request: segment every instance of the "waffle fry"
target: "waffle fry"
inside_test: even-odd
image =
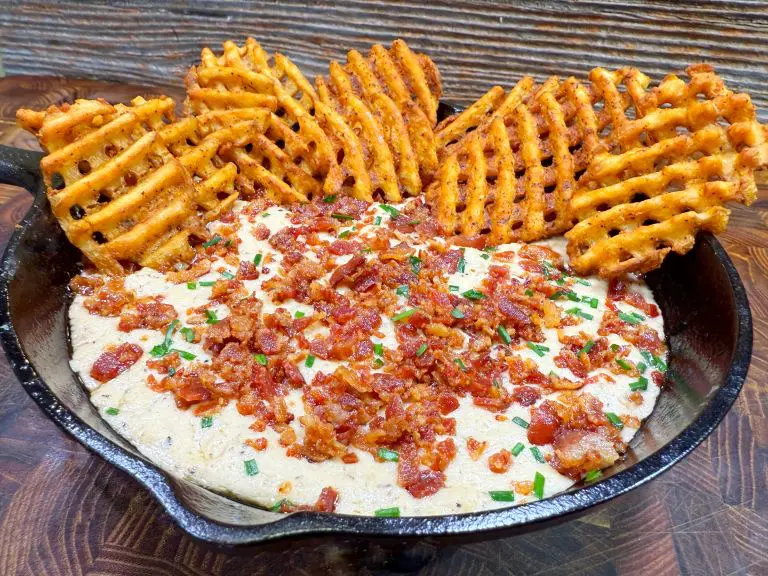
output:
[[[123,261],[153,267],[165,267],[191,257],[193,251],[188,241],[192,229],[199,228],[195,221],[195,190],[189,174],[168,150],[153,126],[161,126],[172,117],[174,106],[171,99],[161,99],[136,102],[136,106],[111,106],[101,102],[78,101],[71,106],[51,107],[42,117],[29,111],[19,111],[21,124],[34,130],[49,153],[40,163],[52,210],[68,237],[99,269],[112,274],[124,272]]]
[[[580,188],[570,202],[571,219],[578,222],[566,235],[571,265],[579,274],[595,273],[609,277],[631,272],[646,272],[657,267],[669,252],[684,253],[692,248],[698,231],[722,232],[726,226],[729,212],[722,204],[730,201],[750,204],[756,196],[755,169],[768,166],[767,128],[757,123],[754,109],[747,95],[731,93],[708,66],[696,66],[688,69],[689,81],[670,75],[657,87],[647,91],[648,78],[631,69],[612,74],[602,69],[594,69],[590,76],[608,111],[614,128],[607,140],[607,149],[596,155],[580,182]],[[623,83],[633,105],[634,117],[629,114],[618,88]]]
[[[514,241],[528,242],[563,233],[571,225],[568,208],[578,170],[586,168],[587,160],[601,147],[596,134],[598,122],[591,108],[587,90],[574,79],[562,82],[554,76],[536,89],[532,80],[524,79],[505,97],[501,89],[493,89],[476,104],[444,126],[438,134],[438,141],[452,144],[444,148],[444,163],[439,179],[427,189],[427,200],[437,208],[436,214],[448,234],[476,235],[489,232],[488,242],[496,244]]]

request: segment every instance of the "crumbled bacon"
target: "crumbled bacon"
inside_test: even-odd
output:
[[[92,367],[90,372],[90,376],[99,382],[104,383],[114,378],[137,362],[143,353],[142,348],[135,344],[125,343],[113,349],[105,351],[97,358]]]
[[[133,301],[134,297],[133,293],[124,288],[123,278],[109,278],[104,284],[84,299],[83,304],[90,313],[96,315],[110,317],[118,316],[126,305]]]
[[[498,474],[506,473],[512,465],[512,455],[507,449],[503,449],[491,455],[488,460],[488,466],[491,471]]]
[[[99,276],[90,276],[76,275],[70,282],[69,287],[74,292],[81,295],[90,295],[104,284],[104,279]]]
[[[469,437],[466,442],[467,450],[472,460],[476,461],[480,458],[487,447],[488,443],[487,441],[479,441],[471,437]]]
[[[129,332],[136,329],[148,329],[165,330],[172,321],[178,318],[178,314],[173,306],[169,304],[165,304],[154,299],[149,299],[135,303],[135,308],[122,314],[118,327],[119,331]]]
[[[527,432],[528,439],[531,444],[540,445],[550,444],[553,440],[556,432],[560,424],[560,419],[550,401],[546,401],[537,407],[532,409],[531,414],[531,418]]]

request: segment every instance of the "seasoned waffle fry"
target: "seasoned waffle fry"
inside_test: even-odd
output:
[[[192,256],[192,249],[187,240],[192,227],[197,228],[195,221],[195,191],[191,178],[180,162],[174,158],[152,127],[163,125],[173,114],[173,102],[167,98],[137,102],[135,106],[109,106],[102,102],[79,101],[72,105],[49,109],[42,118],[27,111],[20,111],[23,125],[37,129],[37,135],[50,153],[40,162],[52,210],[69,238],[100,270],[119,275],[124,270],[122,261],[161,268]],[[71,111],[75,118],[67,117]]]
[[[646,92],[649,80],[637,71],[627,70],[612,74],[600,69],[593,70],[590,76],[603,100],[613,127],[606,149],[595,156],[570,203],[571,218],[578,223],[566,235],[571,264],[578,273],[596,273],[608,277],[630,272],[646,272],[658,266],[669,252],[684,253],[692,248],[697,231],[721,232],[727,223],[729,211],[721,205],[731,200],[749,205],[756,195],[754,169],[768,166],[768,144],[765,128],[756,121],[754,109],[747,95],[731,93],[708,66],[696,66],[688,69],[689,83],[673,75],[666,78],[658,87]],[[633,105],[634,117],[629,114],[619,91],[622,82]]]

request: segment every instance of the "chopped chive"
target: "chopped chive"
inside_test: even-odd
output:
[[[534,295],[534,292],[530,289],[526,289],[524,293],[525,295],[530,297]]]
[[[219,319],[218,319],[215,311],[211,310],[205,310],[205,314],[207,319],[205,323],[211,324],[215,324],[219,322]]]
[[[581,278],[575,277],[574,276],[574,281],[579,284],[582,285],[587,286],[591,286],[591,283]]]
[[[489,491],[488,493],[491,499],[495,501],[502,502],[514,502],[514,491]]]
[[[220,274],[227,279],[234,279],[235,277],[236,276],[227,271],[224,271]]]
[[[653,366],[661,372],[666,372],[668,368],[666,363],[662,359],[657,356],[646,350],[639,351],[648,364]]]
[[[258,466],[255,460],[252,459],[244,461],[245,474],[249,476],[256,476],[259,472]]]
[[[225,242],[224,246],[227,247],[231,246],[233,240],[229,239]]]
[[[629,384],[630,391],[636,391],[640,390],[644,391],[647,390],[648,385],[648,381],[644,376],[640,376],[638,380]]]
[[[194,329],[188,327],[180,328],[180,332],[183,336],[186,341],[190,343],[194,342],[195,334]]]
[[[363,248],[361,251],[361,253],[371,253],[372,251],[372,249],[370,248]]]
[[[647,368],[647,365],[643,362],[638,362],[636,366],[638,370],[641,374],[645,372]]]
[[[525,446],[522,442],[518,442],[511,450],[511,454],[514,456],[517,456],[524,450]]]
[[[210,428],[213,424],[213,417],[211,416],[206,416],[202,417],[200,422],[201,428]]]
[[[482,300],[486,296],[481,292],[475,289],[471,289],[462,293],[463,297],[473,300]]]
[[[176,372],[175,368],[171,367],[169,367],[168,371],[168,375],[172,377],[173,376],[177,373]]]
[[[162,343],[153,347],[150,351],[150,354],[154,357],[161,357],[166,355],[169,353],[173,335],[175,328],[178,326],[179,322],[176,318],[169,325],[165,333],[164,339]]]
[[[195,290],[197,287],[197,283],[193,281],[194,282],[187,282],[187,288],[191,290]]]
[[[292,505],[291,501],[287,499],[281,499],[274,504],[268,509],[273,512],[279,512],[282,508],[284,503],[285,504],[289,506]]]
[[[484,254],[481,254],[481,258],[485,259],[486,260],[490,259],[490,255],[486,253],[482,253]]]
[[[265,212],[260,215],[263,217],[268,217],[271,215],[267,212]]]
[[[635,325],[642,321],[635,316],[630,314],[628,314],[621,311],[617,313],[621,320],[630,324]]]
[[[331,216],[336,219],[343,221],[354,220],[354,217],[349,215],[338,213],[332,213]]]
[[[545,478],[538,470],[535,474],[533,491],[538,499],[542,499],[544,494]]]
[[[546,352],[548,352],[551,350],[547,346],[536,344],[532,342],[527,342],[528,349],[529,348],[540,357],[544,356]]]
[[[379,208],[380,208],[386,212],[393,218],[395,218],[400,215],[400,211],[397,209],[391,206],[387,205],[379,204]]]
[[[374,224],[377,226],[380,226],[382,222],[382,217],[380,216],[376,216],[374,220]]]
[[[352,230],[347,230],[343,231],[338,234],[338,238],[342,239],[346,238],[351,234]]]
[[[461,358],[456,358],[455,360],[454,358],[454,363],[456,363],[462,371],[466,371],[467,369]]]
[[[305,313],[302,311],[296,311],[294,315],[295,320],[296,319],[300,319],[305,317]]]
[[[421,269],[421,260],[419,257],[411,255],[410,257],[409,255],[409,261],[411,265],[412,272],[417,275],[418,275]]]
[[[566,310],[566,313],[578,316],[587,320],[591,320],[594,318],[593,315],[587,313],[581,310],[580,308],[575,307],[570,309]]]
[[[451,312],[452,317],[457,319],[461,319],[465,317],[465,314],[458,308],[454,308]]]
[[[310,369],[313,365],[315,361],[315,356],[311,354],[307,356],[305,362],[305,366]]]
[[[460,291],[459,290],[459,286],[455,285],[449,285],[449,291],[454,292]]]
[[[614,413],[610,412],[605,413],[606,418],[610,421],[613,426],[620,430],[623,429],[624,425],[623,421]]]
[[[590,483],[595,481],[602,476],[602,470],[589,470],[585,475],[583,479],[585,483]]]
[[[516,416],[512,418],[512,422],[513,422],[518,425],[525,429],[529,428],[529,423],[525,420],[524,419],[517,416]]]
[[[632,370],[632,365],[625,361],[624,359],[620,358],[616,358],[615,360],[618,365],[624,370],[628,370],[626,371]]]
[[[596,309],[598,306],[599,302],[597,298],[586,296],[582,296],[581,301],[588,304],[591,308]]]
[[[189,361],[196,359],[196,355],[190,352],[173,348],[175,349],[171,349],[172,352],[175,352],[182,358]]]
[[[396,294],[407,298],[409,297],[409,286],[407,285],[400,285],[395,289]]]
[[[636,312],[632,311],[631,313],[630,311],[630,315],[637,319],[639,321],[644,321],[645,319],[646,318],[642,315]]]
[[[254,355],[254,359],[255,359],[257,363],[263,366],[267,366],[268,362],[266,355],[260,353]]]
[[[546,463],[546,461],[544,457],[541,453],[538,447],[534,446],[530,446],[530,450],[536,461],[540,463]]]
[[[395,462],[399,462],[399,456],[398,452],[382,447],[380,447],[377,452],[377,456],[381,459],[386,461]]]
[[[407,223],[410,225],[416,226],[416,225],[420,224],[420,220],[416,219],[412,219],[414,220],[411,220]]]
[[[259,253],[254,256],[253,261],[254,265],[259,266],[262,260],[262,255],[263,254]]]
[[[426,343],[423,343],[416,352],[416,356],[419,357],[423,356],[427,350],[428,347]]]
[[[373,367],[376,369],[378,369],[384,366],[384,361],[380,358],[375,358],[373,362]]]
[[[577,294],[571,291],[570,291],[565,294],[568,300],[576,302],[579,302],[580,300]]]
[[[378,509],[374,511],[374,515],[377,517],[400,518],[400,511],[399,507],[392,507],[388,508]]]
[[[214,285],[215,285],[215,281],[200,281],[199,284],[200,286],[205,287],[210,287]]]
[[[620,351],[621,347],[617,344],[613,343],[615,344],[611,344],[610,347],[612,351],[616,352]]]
[[[222,237],[217,234],[208,241],[204,243],[203,242],[203,247],[207,248],[215,245],[222,241]]]
[[[493,252],[497,251],[497,247],[495,246],[488,246],[482,249],[485,252]]]
[[[511,344],[512,340],[512,339],[505,327],[503,325],[499,325],[497,329],[498,332],[503,341],[507,344]]]
[[[582,348],[578,351],[577,356],[581,356],[581,355],[589,353],[589,351],[593,348],[594,344],[595,344],[593,340],[588,340]]]
[[[328,195],[323,198],[323,202],[326,203],[332,203],[336,201],[337,197],[337,195],[333,194],[335,195]]]
[[[466,261],[463,256],[463,252],[462,251],[462,255],[459,260],[457,267],[457,271],[461,273],[465,273],[466,265]]]
[[[110,407],[105,410],[106,415],[107,414],[113,416],[117,415],[119,413],[119,409],[112,407]]]
[[[377,343],[375,344],[374,345],[374,351],[375,355],[379,356],[383,356],[384,351],[383,344],[381,343]]]
[[[416,308],[411,308],[413,309],[408,309],[404,311],[397,314],[391,318],[392,321],[397,322],[405,319],[413,315],[413,314],[419,310]]]

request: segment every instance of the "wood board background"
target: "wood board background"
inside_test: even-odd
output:
[[[748,381],[736,405],[709,440],[663,477],[575,521],[531,535],[458,547],[442,547],[427,539],[398,556],[379,544],[330,539],[276,545],[243,554],[205,548],[182,533],[135,481],[89,453],[48,421],[16,382],[4,359],[0,359],[0,575],[153,575],[340,574],[459,574],[603,575],[626,574],[760,575],[768,573],[768,225],[768,187],[764,182],[754,208],[735,207],[729,230],[722,238],[747,286],[755,320],[755,353]],[[5,1],[0,9],[0,51],[7,74],[52,74],[132,82],[140,86],[90,81],[12,76],[0,81],[0,142],[34,149],[35,141],[15,127],[12,117],[19,106],[39,107],[76,98],[99,96],[115,101],[160,91],[177,96],[183,71],[194,62],[201,46],[254,34],[268,49],[281,49],[311,73],[323,72],[329,58],[342,58],[347,48],[362,48],[400,36],[435,58],[443,74],[446,97],[457,102],[469,102],[494,83],[509,84],[523,74],[584,74],[593,66],[637,65],[657,79],[694,61],[711,60],[731,85],[751,92],[764,120],[768,118],[768,3],[755,1],[674,3],[640,1],[495,3],[489,2],[315,2],[204,2],[59,2]],[[25,191],[0,185],[0,246],[31,203]],[[171,82],[176,88],[141,88]]]

